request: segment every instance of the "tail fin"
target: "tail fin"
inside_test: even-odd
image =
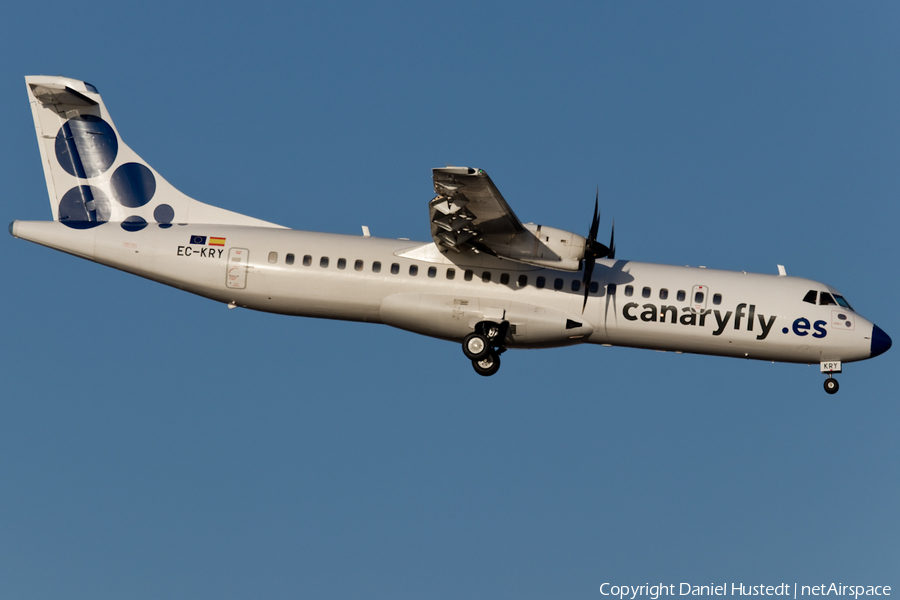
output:
[[[164,227],[173,223],[208,223],[276,227],[280,226],[196,201],[174,188],[122,141],[96,88],[86,82],[60,77],[30,76],[25,78],[30,101],[54,220],[77,229],[86,229],[107,222],[120,222],[125,229],[141,229],[149,223],[158,223]]]

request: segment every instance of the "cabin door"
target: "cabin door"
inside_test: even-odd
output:
[[[228,254],[228,260],[226,266],[226,287],[232,289],[246,289],[247,268],[249,261],[249,250],[241,248],[230,248]]]
[[[699,285],[695,285],[692,290],[691,305],[694,312],[701,313],[706,309],[709,289],[705,286]]]

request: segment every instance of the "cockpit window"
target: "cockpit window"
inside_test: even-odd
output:
[[[832,296],[827,292],[820,292],[819,305],[835,305],[836,303]]]
[[[852,311],[854,310],[845,299],[844,297],[838,294],[834,294],[834,298],[840,306],[847,309]]]
[[[816,304],[818,295],[818,292],[815,290],[810,290],[805,296],[803,300],[804,302],[812,304]]]

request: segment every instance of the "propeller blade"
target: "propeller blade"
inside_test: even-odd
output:
[[[593,217],[588,238],[588,240],[592,243],[596,241],[597,235],[599,228],[600,213],[599,212],[599,186],[598,186],[596,195],[595,200],[595,205]]]
[[[583,284],[584,290],[584,299],[582,312],[584,313],[588,299],[590,290],[592,276],[595,264],[595,259],[591,257],[585,259]]]
[[[614,238],[615,230],[615,224],[613,219],[611,235],[609,248],[609,252],[607,257],[611,259],[615,259],[615,252],[616,250]]]

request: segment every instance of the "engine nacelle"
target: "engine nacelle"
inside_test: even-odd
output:
[[[513,236],[503,239],[491,238],[489,246],[500,256],[512,260],[536,266],[567,271],[576,271],[580,270],[585,248],[586,239],[578,234],[550,227],[529,223],[524,225],[526,230]]]

